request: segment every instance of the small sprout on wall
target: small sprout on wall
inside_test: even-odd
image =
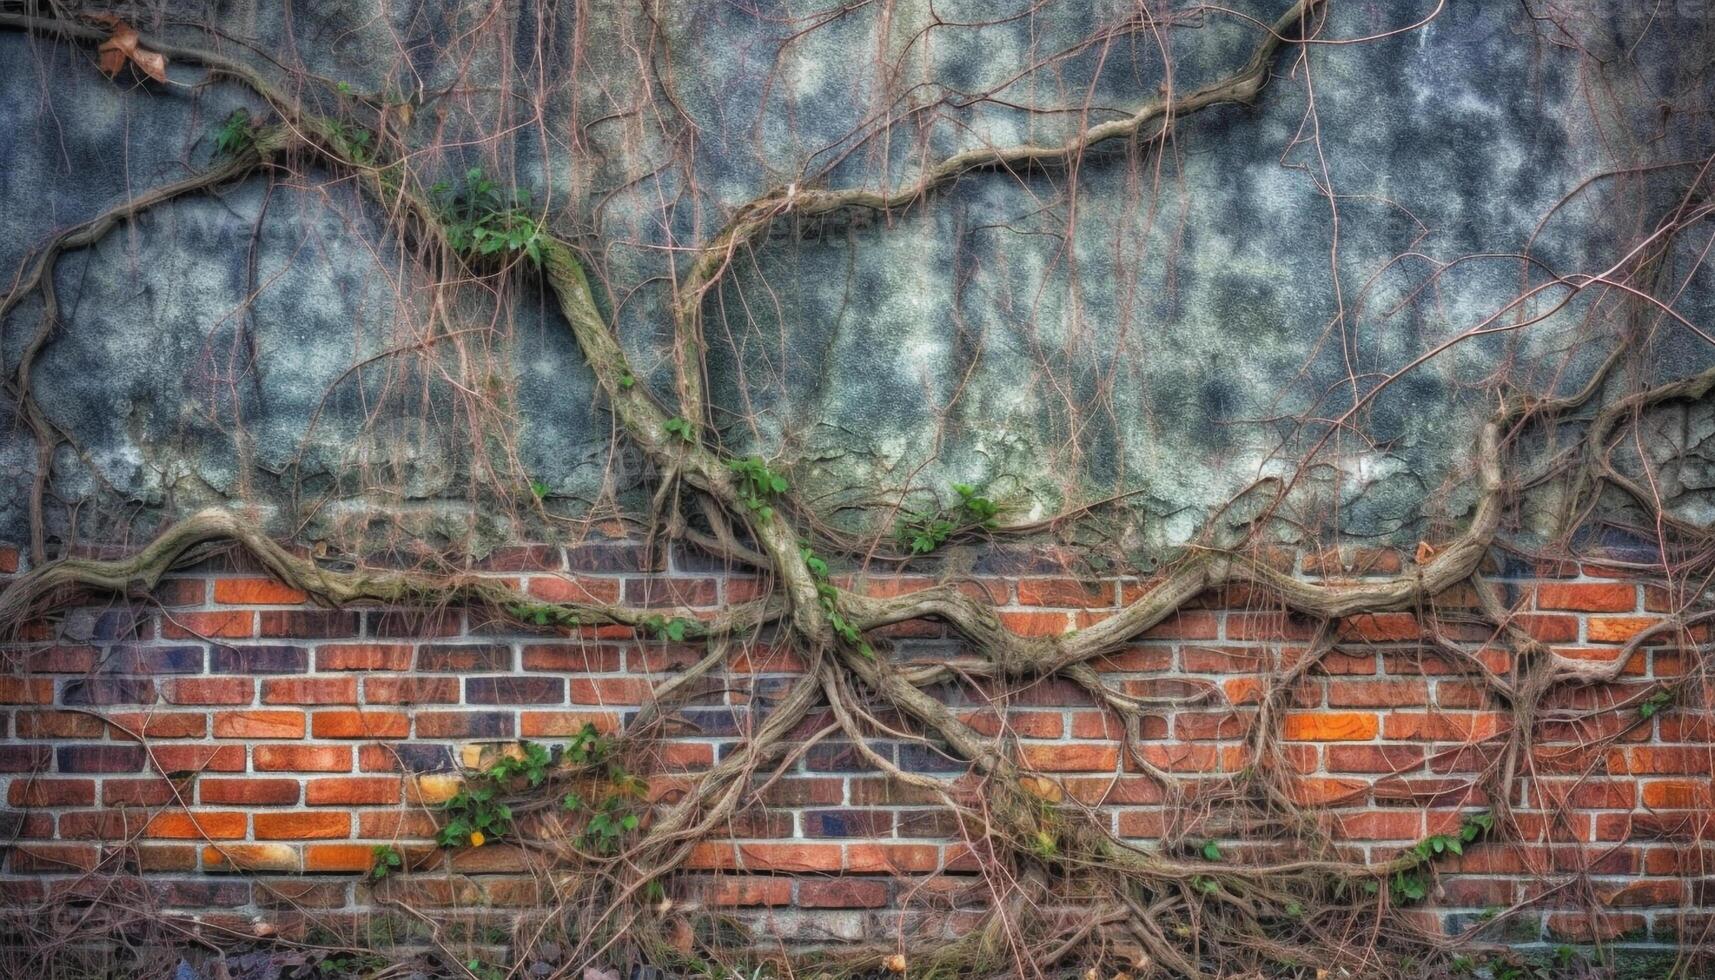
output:
[[[445,182],[430,187],[430,198],[439,214],[447,245],[465,257],[490,258],[505,254],[521,253],[537,265],[541,264],[544,230],[531,205],[531,195],[525,190],[515,190],[508,195],[478,167],[467,171],[464,189],[455,194]]]
[[[669,619],[659,615],[651,615],[643,620],[642,626],[651,633],[659,640],[671,642],[682,642],[686,637],[691,623],[683,618],[676,617]]]
[[[232,112],[215,134],[215,147],[217,154],[234,158],[254,144],[256,126],[248,110],[241,107]]]
[[[674,417],[667,420],[663,425],[664,430],[670,435],[677,435],[684,443],[692,443],[696,442],[695,430],[690,422],[680,417]]]
[[[952,507],[928,512],[907,512],[902,515],[895,530],[895,538],[911,555],[925,555],[934,551],[957,533],[979,530],[988,531],[995,529],[1000,506],[971,484],[955,483],[952,488],[958,498],[958,503]]]
[[[390,875],[403,869],[403,857],[397,848],[388,844],[376,845],[372,850],[372,864],[370,872],[371,879],[378,881]]]
[[[1639,715],[1641,719],[1649,719],[1671,705],[1674,697],[1668,690],[1660,690],[1655,692],[1638,706]]]
[[[788,480],[782,475],[774,471],[759,457],[754,455],[747,458],[729,460],[726,465],[738,477],[739,495],[752,513],[762,521],[770,521],[774,512],[770,501],[775,495],[786,493],[790,487]]]

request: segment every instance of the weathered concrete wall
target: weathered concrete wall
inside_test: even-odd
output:
[[[990,484],[1017,520],[1128,493],[1115,534],[1136,557],[1187,539],[1226,498],[1263,474],[1288,474],[1327,427],[1280,420],[1337,417],[1391,373],[1499,310],[1521,292],[1521,262],[1503,256],[1432,269],[1471,253],[1535,256],[1530,278],[1601,271],[1673,202],[1687,175],[1673,168],[1593,184],[1566,208],[1555,203],[1604,171],[1694,159],[1710,139],[1707,117],[1661,114],[1697,84],[1709,19],[1684,3],[1655,17],[1618,2],[1565,13],[1588,54],[1510,2],[1459,2],[1426,27],[1378,41],[1284,53],[1256,107],[1222,107],[1182,120],[1164,151],[1103,150],[1069,174],[974,174],[908,212],[782,225],[709,303],[710,381],[727,442],[786,459],[798,484],[847,524],[906,490],[918,500],[956,480]],[[869,187],[906,179],[923,161],[986,142],[1050,141],[1157,93],[1166,46],[1179,91],[1231,72],[1257,40],[1256,25],[1208,12],[1074,47],[1122,18],[1130,4],[956,4],[872,3],[804,34],[806,10],[670,3],[657,24],[622,5],[519,5],[480,25],[460,7],[391,5],[326,12],[226,9],[207,15],[277,58],[364,93],[456,90],[417,109],[408,138],[450,176],[479,161],[534,191],[590,249],[626,344],[667,392],[671,253],[707,240],[734,206],[789,181]],[[424,269],[348,184],[312,169],[162,206],[59,268],[62,323],[35,370],[34,397],[77,446],[59,451],[48,521],[63,531],[71,504],[130,523],[224,499],[265,504],[284,528],[326,535],[344,518],[381,509],[413,518],[413,530],[484,542],[521,534],[493,499],[539,480],[563,513],[638,482],[638,466],[612,457],[610,426],[564,327],[526,283],[496,312],[466,295],[450,317],[434,304]],[[233,87],[113,83],[95,71],[87,49],[0,34],[0,268],[12,270],[48,232],[208,163],[214,129],[235,105],[263,108]],[[1498,379],[1535,392],[1578,380],[1615,342],[1617,312],[1588,293],[1531,329],[1466,342],[1392,383],[1330,447],[1340,486],[1313,472],[1301,514],[1352,535],[1412,538],[1426,507],[1458,509],[1468,447]],[[0,536],[22,539],[34,445],[20,425],[0,440]],[[1327,37],[1357,38],[1408,25],[1432,5],[1333,3]],[[1646,335],[1663,377],[1702,367],[1708,346],[1672,322]],[[38,314],[28,304],[5,324],[8,371]],[[1694,321],[1712,305],[1701,274],[1678,302]],[[431,354],[376,355],[461,329]],[[1315,500],[1332,492],[1343,505],[1337,520]],[[490,416],[471,409],[472,391],[498,406]],[[457,148],[465,136],[491,140],[482,153]],[[175,65],[174,82],[198,82],[200,72]],[[1279,3],[1241,6],[1267,20]]]

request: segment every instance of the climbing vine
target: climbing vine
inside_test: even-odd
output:
[[[1034,969],[1112,966],[1192,977],[1323,963],[1369,975],[1401,958],[1464,968],[1399,909],[1429,896],[1436,862],[1481,841],[1518,835],[1508,790],[1531,757],[1531,738],[1551,692],[1615,681],[1627,660],[1583,661],[1537,642],[1518,626],[1488,569],[1525,485],[1561,480],[1565,514],[1582,515],[1605,492],[1659,515],[1659,500],[1609,461],[1625,421],[1661,406],[1698,400],[1715,388],[1715,373],[1625,389],[1623,346],[1575,391],[1542,397],[1506,392],[1472,438],[1472,500],[1460,525],[1397,575],[1312,582],[1254,557],[1262,538],[1240,544],[1202,539],[1110,617],[1050,636],[1021,636],[1005,628],[992,605],[949,583],[896,597],[871,597],[841,584],[828,536],[817,537],[813,506],[794,497],[789,464],[726,452],[704,394],[703,312],[740,253],[763,245],[777,222],[857,210],[890,212],[915,206],[958,181],[1075,166],[1109,143],[1164,144],[1174,122],[1213,106],[1254,101],[1275,81],[1281,52],[1318,39],[1325,4],[1298,0],[1267,25],[1238,69],[1187,92],[1171,89],[1057,143],[984,146],[949,155],[885,191],[786,186],[745,204],[690,257],[671,304],[675,392],[663,397],[617,339],[611,309],[588,277],[602,256],[558,235],[528,194],[469,168],[459,186],[421,183],[409,157],[368,124],[332,114],[243,61],[142,36],[146,49],[246,86],[269,106],[265,119],[237,111],[214,131],[215,167],[140,196],[52,238],[0,304],[1,316],[37,295],[48,310],[7,384],[49,452],[64,441],[32,401],[31,360],[52,339],[54,266],[63,253],[97,243],[123,220],[173,199],[207,193],[300,154],[351,179],[398,220],[398,232],[499,276],[540,276],[596,381],[619,434],[653,464],[668,535],[772,580],[773,594],[714,614],[596,602],[545,602],[500,579],[344,568],[280,545],[244,517],[219,508],[187,517],[126,558],[50,557],[38,534],[31,568],[0,592],[0,623],[18,628],[89,592],[136,594],[216,547],[239,547],[280,580],[327,603],[460,604],[498,613],[527,628],[623,627],[648,640],[707,643],[704,659],[666,680],[623,736],[586,728],[558,748],[527,742],[464,775],[458,789],[436,810],[438,845],[462,852],[502,840],[539,843],[580,877],[580,899],[552,932],[568,963],[593,964],[621,945],[680,962],[723,945],[712,929],[686,943],[667,935],[668,882],[697,846],[753,801],[755,784],[799,756],[795,731],[816,710],[876,770],[939,799],[1001,888],[978,927],[957,939],[904,950],[862,949],[818,968],[997,974],[1020,962]],[[1473,599],[1466,610],[1517,656],[1504,677],[1458,644],[1436,642],[1436,650],[1516,718],[1478,781],[1492,806],[1392,857],[1355,859],[1303,813],[1280,753],[1282,708],[1293,684],[1335,653],[1338,622],[1365,614],[1425,610],[1457,589]],[[1104,685],[1092,665],[1212,592],[1261,595],[1318,625],[1310,648],[1259,697],[1245,767],[1188,781],[1151,764],[1135,735],[1149,703]],[[935,692],[950,682],[1029,682],[1056,676],[1082,687],[1127,729],[1126,764],[1222,816],[1210,824],[1292,843],[1291,853],[1224,846],[1216,833],[1148,848],[1123,841],[1001,741],[984,735]],[[757,728],[670,803],[651,802],[645,777],[630,766],[655,722],[723,663],[728,641],[765,627],[779,631],[806,666]],[[956,483],[949,503],[898,514],[894,540],[907,556],[930,555],[960,536],[1011,534],[991,488]],[[910,771],[867,747],[896,722],[970,765],[973,781],[945,780]],[[966,650],[954,662],[896,663],[876,630],[926,617],[947,625]],[[1628,264],[1598,278],[1629,281],[1658,259],[1663,244],[1708,216],[1710,205],[1691,202],[1671,215]],[[110,36],[100,26],[3,12],[0,24],[95,43]],[[379,890],[416,873],[398,849],[377,848],[368,880]],[[1583,430],[1575,447],[1528,460],[1524,451],[1563,423]],[[1635,638],[1622,654],[1708,618],[1689,612]],[[1672,709],[1673,694],[1661,689],[1635,705],[1641,720]],[[1652,314],[1672,311],[1635,285],[1632,299]],[[1366,943],[1343,940],[1370,922],[1386,922]],[[344,114],[362,108],[343,88],[332,101]],[[45,462],[30,507],[40,525]],[[1071,921],[1050,911],[1070,903],[1085,910]],[[463,969],[478,977],[494,968],[472,959]],[[1676,528],[1705,545],[1702,528]],[[1523,301],[1496,317],[1526,314]]]

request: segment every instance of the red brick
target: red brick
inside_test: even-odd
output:
[[[619,580],[581,577],[569,578],[554,576],[540,576],[529,579],[528,592],[532,597],[551,603],[608,604],[618,603],[620,599],[621,586]]]
[[[1034,637],[1057,636],[1066,632],[1070,627],[1069,614],[1062,612],[1032,611],[1000,611],[998,615],[1003,626],[1010,631],[1021,636]]]
[[[1506,716],[1496,712],[1442,712],[1438,713],[1396,712],[1384,717],[1385,738],[1403,740],[1468,741],[1488,739],[1499,733],[1506,725]]]
[[[846,844],[843,870],[847,873],[857,874],[872,873],[903,874],[932,872],[940,868],[940,846],[931,844],[855,843]]]
[[[341,745],[325,746],[263,744],[252,749],[254,768],[258,771],[322,772],[350,772],[352,764],[352,751],[350,747]]]
[[[95,782],[91,779],[57,779],[41,777],[14,780],[8,788],[7,800],[10,805],[18,807],[40,807],[93,806],[95,801]]]
[[[721,841],[705,841],[694,846],[684,865],[689,870],[738,870],[784,872],[834,872],[842,869],[842,845],[827,843],[737,843]]]
[[[1524,631],[1539,642],[1552,644],[1575,642],[1578,637],[1579,622],[1577,617],[1566,615],[1540,614],[1521,614],[1513,617],[1511,623]]]
[[[360,624],[358,613],[348,611],[314,610],[264,610],[259,613],[259,635],[266,637],[298,638],[348,637],[358,635]]]
[[[224,772],[243,771],[246,763],[246,747],[242,745],[176,745],[150,744],[148,750],[155,768],[166,774],[205,772]]]
[[[213,594],[215,603],[231,605],[293,605],[306,602],[309,597],[306,593],[271,579],[240,578],[236,579],[217,579],[214,583]]]
[[[622,663],[621,647],[607,644],[557,643],[553,644],[525,644],[522,649],[524,671],[576,673],[615,673],[620,671]]]
[[[304,870],[308,872],[337,873],[367,872],[375,863],[372,845],[354,844],[310,844],[304,848]]]
[[[1416,616],[1410,613],[1397,612],[1354,616],[1342,620],[1339,627],[1339,633],[1342,638],[1374,643],[1403,642],[1413,641],[1422,637],[1424,631]]]
[[[374,704],[423,704],[456,703],[460,700],[461,680],[456,677],[408,675],[388,677],[373,676],[364,678],[363,685],[364,702]]]
[[[165,739],[200,738],[206,735],[208,727],[207,716],[201,713],[160,711],[149,710],[140,712],[120,712],[107,716],[112,724],[111,736],[116,740],[134,740],[139,736],[146,739]]]
[[[725,907],[785,906],[792,903],[792,879],[784,877],[721,877],[712,882],[705,891],[705,900],[710,906]]]
[[[18,738],[35,739],[50,739],[100,738],[108,726],[99,718],[79,712],[61,711],[20,711],[16,717],[16,734]]]
[[[165,682],[164,697],[169,703],[182,704],[229,705],[250,703],[254,696],[254,682],[248,678],[232,677],[186,677],[171,679]]]
[[[1596,612],[1623,612],[1635,609],[1638,601],[1637,585],[1617,583],[1557,583],[1549,582],[1540,584],[1537,589],[1537,605],[1538,609]]]
[[[341,805],[345,806],[395,804],[401,800],[401,778],[392,776],[370,776],[360,777],[313,778],[308,781],[304,803],[311,806],[324,805]]]
[[[358,685],[356,677],[282,677],[265,679],[262,683],[261,700],[267,704],[356,704]]]
[[[54,699],[54,682],[48,678],[9,676],[0,676],[0,704],[51,704]]]
[[[336,670],[394,671],[408,670],[412,664],[412,647],[406,644],[325,644],[317,647],[315,653],[316,669],[321,671]]]
[[[1116,602],[1116,586],[1114,582],[1086,581],[1068,578],[1027,578],[1017,581],[1018,604],[1029,606],[1066,607],[1080,609],[1114,606]]]
[[[1118,747],[1112,744],[1055,742],[1051,743],[1029,743],[1021,746],[1021,753],[1026,766],[1046,772],[1113,771],[1118,768],[1119,754]]]
[[[158,776],[147,776],[140,779],[102,779],[101,784],[101,806],[106,807],[162,807],[168,803],[189,803],[193,793],[188,783],[178,784]]]
[[[259,812],[254,815],[254,835],[256,840],[300,840],[342,838],[349,836],[352,822],[350,814],[344,811],[319,811],[294,810],[281,812]]]
[[[521,714],[521,736],[526,738],[565,737],[578,734],[586,724],[593,724],[598,731],[610,734],[619,731],[620,720],[617,714],[607,712],[527,711]],[[663,748],[676,744],[669,741]]]
[[[334,711],[318,711],[312,715],[312,735],[321,739],[400,739],[408,736],[410,727],[409,716],[401,712],[365,710],[338,710]]]
[[[305,717],[301,711],[283,711],[250,710],[217,712],[214,717],[213,733],[216,738],[275,739],[299,739],[305,736]]]
[[[205,777],[197,781],[197,792],[200,803],[254,806],[281,805],[292,805],[299,802],[300,788],[296,779],[256,777],[240,778],[221,778]]]
[[[1587,622],[1587,637],[1590,642],[1601,643],[1624,643],[1645,632],[1660,625],[1663,621],[1657,617],[1611,617],[1591,616]]]
[[[799,883],[797,905],[804,908],[882,908],[888,904],[888,885],[882,881],[859,879],[844,879],[840,880],[804,880]]]
[[[1327,687],[1327,703],[1332,707],[1374,707],[1417,706],[1426,705],[1428,698],[1427,682],[1415,680],[1386,680],[1376,679],[1359,681],[1343,680],[1329,680]]]
[[[255,613],[249,609],[210,612],[179,612],[162,615],[161,636],[168,638],[246,638],[255,636]]]
[[[1213,640],[1219,636],[1220,624],[1219,615],[1209,610],[1182,609],[1169,615],[1161,622],[1143,632],[1139,638],[1153,640],[1166,639]]]
[[[145,831],[148,837],[175,839],[241,839],[246,835],[247,814],[235,811],[195,811],[173,810],[160,813],[150,820]]]
[[[597,678],[574,677],[570,684],[571,702],[575,704],[602,705],[606,704],[639,705],[651,700],[654,686],[647,680],[629,677]]]

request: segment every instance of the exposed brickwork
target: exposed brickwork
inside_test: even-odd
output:
[[[32,627],[8,653],[19,668],[0,680],[0,777],[10,838],[0,885],[12,902],[37,900],[92,868],[139,868],[168,908],[265,920],[288,908],[358,913],[377,903],[363,877],[374,844],[393,843],[410,857],[417,905],[506,910],[537,901],[530,856],[503,844],[447,855],[433,847],[433,806],[457,791],[457,772],[492,743],[622,729],[655,682],[702,652],[605,629],[511,632],[459,611],[328,610],[250,570],[194,570],[164,581],[153,604],[91,606]],[[1553,899],[1508,920],[1506,937],[1519,942],[1606,939],[1662,945],[1704,925],[1715,723],[1699,706],[1681,705],[1644,717],[1632,701],[1688,669],[1681,636],[1633,652],[1619,683],[1551,694],[1532,758],[1512,801],[1537,843],[1524,847],[1479,846],[1441,863],[1440,892],[1426,905],[1451,931],[1582,872],[1609,912],[1566,914]],[[1358,616],[1339,624],[1342,647],[1293,689],[1282,725],[1300,800],[1326,809],[1327,824],[1358,854],[1381,859],[1488,803],[1463,787],[1492,758],[1483,743],[1508,730],[1512,717],[1435,645],[1457,642],[1496,672],[1512,666],[1490,632],[1455,614],[1469,598],[1451,595],[1433,630],[1411,613]],[[931,797],[880,778],[847,744],[819,742],[734,822],[731,837],[698,845],[684,886],[786,938],[883,936],[976,883],[971,856]],[[1095,666],[1116,689],[1163,702],[1142,724],[1143,757],[1167,771],[1191,775],[1239,769],[1265,680],[1304,654],[1310,627],[1241,594],[1201,600]],[[941,691],[980,732],[1015,736],[1018,754],[1099,812],[1117,835],[1148,840],[1175,833],[1181,820],[1158,785],[1125,759],[1119,727],[1072,684],[1051,680],[1011,689],[994,701],[972,690]],[[645,572],[635,547],[529,548],[494,555],[481,571],[520,582],[537,597],[717,607],[759,595],[759,582],[697,570]],[[1502,578],[1521,626],[1568,656],[1601,661],[1669,613],[1671,598],[1610,571],[1585,567]],[[794,676],[796,658],[761,641],[733,650],[730,683],[678,713],[678,734],[660,747],[657,792],[729,751]],[[1021,574],[969,582],[1018,633],[1045,635],[1088,623],[1149,588],[1142,580],[1069,578],[1021,562]],[[891,628],[891,657],[943,659],[958,650],[933,622]],[[1399,555],[1368,552],[1308,558],[1300,572],[1353,577],[1397,572]],[[876,742],[872,748],[909,770],[956,777],[965,764],[922,744]],[[854,582],[870,594],[894,596],[936,582],[913,574]],[[950,906],[976,908],[980,888]]]

